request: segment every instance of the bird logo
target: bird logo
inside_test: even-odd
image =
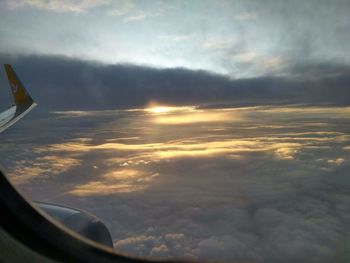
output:
[[[12,83],[11,86],[14,93],[16,93],[18,90],[18,86],[14,83]]]

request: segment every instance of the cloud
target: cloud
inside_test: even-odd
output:
[[[16,161],[15,165],[16,169],[16,175],[13,179],[13,183],[20,184],[26,183],[31,180],[38,177],[44,178],[49,176],[54,176],[58,174],[64,173],[64,172],[69,170],[73,167],[81,164],[80,161],[74,158],[66,158],[59,156],[46,155],[48,156],[39,157],[33,160],[29,161],[22,160]]]
[[[250,70],[254,70],[258,75],[275,74],[277,75],[285,73],[285,68],[289,65],[283,58],[279,56],[275,56],[260,54],[250,51],[243,51],[241,52],[235,52],[232,54],[227,54],[227,60],[232,60],[227,63],[232,63],[236,65],[235,67],[240,68],[246,68]]]
[[[142,255],[149,253],[150,247],[153,247],[155,242],[156,242],[156,238],[152,236],[147,236],[141,235],[143,236],[134,237],[121,240],[115,243],[114,246],[118,249],[123,250],[121,251],[126,251],[131,254],[135,254]]]
[[[136,237],[132,237],[117,241],[114,245],[117,251],[122,251],[129,254],[136,254],[144,256],[160,258],[170,258],[169,253],[173,256],[177,253],[185,252],[181,247],[181,243],[185,236],[181,233],[168,233],[163,236],[141,235]],[[193,255],[188,254],[184,254],[188,258]],[[185,257],[183,255],[180,257]],[[152,232],[152,230],[149,231]]]
[[[19,56],[10,57],[3,55],[0,60],[12,63],[21,78],[39,104],[38,108],[2,135],[1,158],[10,178],[29,196],[36,200],[62,203],[89,211],[104,220],[111,231],[117,251],[141,256],[170,258],[203,259],[257,262],[346,262],[349,249],[350,203],[349,193],[350,181],[346,175],[350,167],[348,154],[350,139],[348,82],[348,67],[343,65],[305,65],[304,70],[292,69],[289,76],[245,79],[235,79],[202,71],[179,69],[159,69],[130,65],[106,65],[63,57]],[[176,107],[176,105],[193,105],[189,107]],[[231,105],[247,106],[237,108]]]
[[[110,4],[112,2],[109,0],[82,0],[76,1],[66,0],[62,1],[52,0],[47,1],[39,0],[17,0],[13,1],[7,1],[7,5],[9,9],[15,9],[20,8],[29,7],[42,10],[61,13],[61,12],[84,13],[93,8]]]
[[[234,19],[240,21],[254,20],[258,18],[258,13],[256,12],[245,12],[235,15]]]
[[[206,39],[202,44],[202,48],[209,50],[221,50],[230,49],[238,42],[237,39],[221,38],[215,37],[211,37],[213,38]]]
[[[338,158],[334,160],[332,159],[328,160],[327,162],[331,164],[340,165],[346,160],[343,158]]]
[[[239,62],[239,63],[256,64],[254,63],[261,64],[265,67],[280,67],[283,62],[281,58],[277,57],[268,57],[260,55],[254,52],[243,52],[241,53],[237,53],[232,56],[232,59]]]
[[[32,1],[22,0],[20,1],[7,1],[11,6],[21,5],[21,12],[5,12],[1,17],[2,24],[7,26],[10,30],[2,30],[1,43],[1,52],[48,54],[59,54],[97,60],[112,63],[125,61],[162,67],[178,66],[190,68],[210,70],[216,72],[228,74],[233,77],[284,76],[290,74],[293,69],[303,75],[314,72],[316,64],[349,66],[349,40],[348,1],[344,0],[333,1],[331,4],[324,0],[312,0],[302,4],[291,1],[278,3],[270,0],[265,3],[258,1],[227,1],[184,4],[180,1],[175,3],[140,1]],[[251,52],[258,54],[251,61],[243,63],[231,58],[234,52],[238,53]],[[33,9],[48,10],[59,13],[48,16],[46,12],[38,12],[33,16]],[[10,21],[19,19],[25,23],[24,27]],[[76,13],[87,14],[77,19]],[[23,37],[18,42],[18,33]],[[169,38],[157,38],[169,35]],[[51,31],[47,28],[56,28]]]
[[[69,193],[78,196],[91,196],[95,195],[99,196],[104,195],[109,195],[119,193],[128,193],[136,191],[141,191],[156,178],[159,174],[155,173],[151,174],[148,174],[142,171],[133,169],[121,169],[123,170],[113,171],[108,173],[103,176],[100,181],[92,181],[80,185],[76,185],[73,190],[69,191]]]
[[[193,36],[189,34],[187,35],[161,35],[157,37],[161,40],[172,41],[187,41],[191,39],[192,37]]]
[[[239,113],[235,112],[208,110],[202,111],[199,110],[195,111],[186,111],[178,113],[171,114],[156,115],[154,118],[154,123],[158,124],[179,125],[180,124],[203,123],[222,122],[229,121],[238,121],[240,118]]]
[[[135,6],[133,2],[126,0],[124,1],[122,1],[120,5],[119,3],[119,6],[111,8],[107,13],[108,16],[124,16],[130,13],[130,11],[134,9]]]
[[[127,23],[136,21],[140,21],[146,19],[147,15],[144,11],[139,11],[139,12],[133,15],[131,15],[127,17],[125,17],[123,21],[125,22],[123,23]]]
[[[133,116],[135,123],[141,122],[144,128],[154,126],[171,133],[179,129],[182,130],[197,124],[208,125],[208,131],[215,133],[210,136],[193,136],[189,138],[157,142],[144,142],[142,134],[131,134],[127,137],[108,138],[94,142],[90,134],[86,135],[79,133],[77,138],[62,141],[55,138],[56,143],[48,143],[44,146],[35,146],[27,147],[31,156],[31,160],[15,161],[11,174],[16,174],[14,181],[19,184],[26,183],[39,178],[44,178],[49,174],[54,175],[67,172],[73,168],[77,169],[83,162],[84,156],[99,154],[104,156],[105,164],[90,164],[95,169],[103,169],[104,174],[101,178],[78,184],[69,193],[80,195],[109,194],[119,192],[141,191],[151,183],[159,175],[159,171],[143,171],[145,166],[165,161],[175,161],[180,158],[211,158],[224,155],[239,159],[246,155],[257,153],[267,153],[279,160],[295,160],[301,152],[308,150],[329,149],[328,143],[345,143],[350,140],[350,136],[341,132],[321,131],[281,132],[277,130],[287,127],[277,125],[263,126],[267,129],[275,129],[274,133],[268,135],[262,134],[258,137],[255,133],[260,130],[265,121],[272,117],[283,123],[286,115],[290,119],[304,117],[303,126],[312,128],[313,124],[307,122],[313,118],[347,119],[349,107],[337,108],[332,107],[316,108],[283,108],[279,107],[271,108],[261,107],[214,110],[210,109],[204,110],[180,107],[179,110],[174,110],[168,113],[151,113],[147,110],[105,111],[86,112],[86,115],[82,111],[52,112],[58,130],[62,124],[63,128],[70,121],[93,120],[97,123],[109,121],[117,116]],[[210,127],[222,127],[228,124],[240,127],[246,121],[254,121],[256,125],[249,125],[248,129],[240,128],[247,136],[243,138],[231,138],[226,133],[226,129],[210,129]],[[333,165],[341,165],[346,161],[342,155],[331,159],[318,158],[319,165],[328,170]],[[193,119],[193,115],[200,120],[189,122],[187,118]],[[160,130],[154,129],[153,134],[159,134]],[[10,147],[5,145],[4,150]],[[113,155],[118,151],[118,156]],[[257,122],[258,118],[262,123]]]
[[[191,260],[224,260],[232,262],[299,262],[308,261],[323,262],[346,261],[350,216],[349,179],[346,175],[350,166],[347,148],[350,142],[349,127],[349,107],[268,107],[264,106],[217,110],[190,108],[157,113],[143,110],[127,110],[47,112],[34,111],[6,133],[2,134],[1,156],[10,178],[15,178],[24,167],[45,169],[45,173],[37,174],[20,184],[21,189],[35,200],[60,203],[87,210],[105,221],[113,236],[116,251],[141,256],[167,258],[183,258]],[[153,121],[157,116],[180,115],[187,111],[191,113],[198,113],[223,112],[233,117],[239,113],[240,119],[232,121],[228,118],[220,122],[212,121],[196,123],[157,124]],[[74,159],[79,165],[65,165],[67,159]],[[63,173],[50,173],[61,168]]]
[[[195,71],[178,68],[168,69],[160,69],[124,64],[107,65],[64,57],[40,56],[11,56],[1,55],[0,61],[12,64],[37,101],[41,106],[60,110],[64,110],[132,108],[141,108],[151,103],[171,105],[209,105],[228,106],[287,104],[325,105],[350,105],[350,99],[348,87],[350,81],[348,67],[337,65],[337,74],[326,74],[326,72],[334,72],[335,65],[322,66],[322,72],[317,65],[308,67],[309,71],[305,69],[304,72],[314,72],[304,75],[300,72],[290,72],[296,77],[266,77],[242,79],[233,79],[226,76],[203,71]],[[246,54],[242,59],[248,59]],[[268,59],[270,64],[275,62]],[[3,79],[3,86],[7,85]]]

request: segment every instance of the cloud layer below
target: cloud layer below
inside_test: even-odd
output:
[[[65,111],[47,113],[35,112],[3,135],[1,153],[3,163],[7,168],[12,181],[35,200],[62,203],[84,209],[102,218],[111,230],[116,250],[139,256],[258,262],[347,262],[349,247],[350,204],[348,171],[350,167],[349,152],[350,142],[349,107],[260,107],[220,109],[199,109],[188,107],[174,108],[156,108],[145,110]],[[196,115],[201,122],[187,123],[187,115]]]

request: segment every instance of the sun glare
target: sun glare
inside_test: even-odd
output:
[[[148,109],[149,112],[156,113],[165,113],[169,112],[174,111],[174,107],[156,107]]]
[[[196,108],[193,106],[185,106],[181,107],[171,106],[154,106],[152,107],[146,108],[145,111],[156,114],[163,114],[178,111],[188,111],[193,110]]]

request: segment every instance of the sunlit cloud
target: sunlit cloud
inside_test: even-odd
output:
[[[142,137],[135,136],[133,137],[124,137],[118,138],[106,139],[107,142],[121,141],[125,141],[140,140],[141,138]]]
[[[20,184],[27,183],[31,180],[38,178],[47,178],[61,174],[67,171],[73,167],[80,165],[81,161],[74,158],[51,155],[47,155],[49,156],[39,157],[33,160],[27,161],[26,160],[16,161],[15,166],[9,169],[9,175],[15,184]]]
[[[273,113],[277,114],[279,113],[283,114],[287,113],[294,114],[300,114],[306,117],[310,117],[310,118],[318,116],[335,118],[344,117],[348,117],[350,113],[350,107],[343,107],[275,107],[261,108],[260,111],[263,112]]]
[[[114,171],[107,173],[102,176],[101,180],[96,181],[92,181],[84,184],[75,186],[74,189],[69,191],[69,193],[75,195],[80,196],[103,195],[109,195],[119,193],[127,193],[144,190],[149,184],[152,181],[160,174],[156,173],[148,173],[141,171],[137,170],[125,169],[121,169],[123,170]]]
[[[337,248],[348,225],[348,181],[344,173],[348,170],[349,162],[348,154],[350,138],[348,124],[349,108],[315,107],[248,107],[242,108],[208,109],[197,107],[170,107],[162,105],[153,105],[146,108],[121,111],[75,111],[50,113],[48,119],[53,119],[52,126],[46,127],[43,140],[22,146],[22,151],[13,150],[20,158],[12,158],[10,152],[11,142],[20,145],[21,139],[13,133],[12,140],[4,140],[1,150],[7,162],[12,180],[37,200],[58,201],[86,209],[101,217],[108,223],[118,252],[130,253],[134,255],[177,258],[184,256],[189,259],[207,259],[209,250],[214,259],[257,259],[256,255],[265,262],[281,262],[294,244],[301,243],[292,254],[298,259],[301,252],[303,259],[311,254],[318,258],[324,259],[323,253],[326,241],[329,259],[339,254]],[[186,118],[173,124],[156,122],[157,118],[177,118]],[[266,252],[276,248],[280,244],[286,247],[278,255]],[[43,122],[36,120],[27,124],[31,131],[35,123],[41,129]],[[28,133],[28,137],[31,142],[34,134]],[[249,248],[249,252],[244,252],[243,246]]]
[[[222,141],[217,142],[201,143],[190,145],[186,145],[175,147],[169,147],[169,150],[158,151],[157,154],[162,159],[190,157],[212,156],[226,154],[231,154],[244,156],[245,153],[260,152],[270,152],[275,154],[277,158],[282,159],[294,159],[294,155],[298,152],[298,149],[302,148],[302,144],[296,143],[269,143],[262,141],[257,141],[255,139],[251,140],[244,140]]]
[[[206,123],[225,122],[229,121],[233,122],[241,120],[241,117],[238,112],[219,111],[215,110],[211,110],[203,111],[198,110],[191,112],[187,112],[157,116],[153,120],[156,124],[179,125],[183,124],[200,123]]]
[[[118,162],[120,166],[135,166],[170,159],[186,157],[205,157],[227,154],[233,154],[238,155],[250,152],[269,152],[275,155],[276,158],[281,159],[292,160],[303,149],[319,149],[326,147],[328,143],[342,143],[350,140],[350,136],[339,132],[325,131],[291,132],[287,131],[276,133],[276,129],[285,128],[285,125],[264,125],[264,129],[275,129],[275,132],[269,133],[269,136],[255,136],[240,134],[239,138],[231,138],[227,136],[221,136],[215,135],[174,140],[162,142],[146,143],[138,143],[142,137],[138,136],[121,138],[107,139],[105,143],[96,144],[91,142],[88,138],[81,138],[78,140],[57,144],[53,144],[49,145],[44,148],[35,148],[33,151],[38,153],[47,151],[55,153],[86,153],[99,151],[104,152],[116,152],[127,154],[127,156],[115,158],[113,162]],[[264,114],[268,111],[272,118],[274,114],[300,114],[304,112],[317,115],[321,112],[326,115],[332,114],[334,118],[348,110],[347,108],[343,109],[331,108],[327,109],[315,108],[298,109],[290,108],[266,109],[235,109],[213,110],[197,110],[193,107],[173,107],[157,106],[145,109],[145,120],[158,125],[189,125],[188,129],[197,123],[203,123],[210,124],[221,123],[227,125],[235,122],[242,123],[251,117],[249,115],[252,111],[255,114]],[[84,112],[66,112],[72,116],[85,116]],[[222,132],[226,129],[216,128],[218,132]],[[260,125],[253,129],[261,129]],[[255,127],[250,125],[249,128]]]
[[[85,154],[99,154],[108,156],[96,163],[91,164],[92,169],[105,171],[100,178],[80,184],[68,191],[74,195],[86,196],[91,195],[106,195],[116,193],[141,191],[147,188],[159,175],[154,166],[160,163],[169,161],[173,162],[186,158],[211,158],[219,156],[243,160],[253,153],[268,154],[278,160],[292,161],[305,151],[330,151],[329,143],[345,143],[350,141],[350,136],[338,131],[318,130],[327,126],[314,126],[312,131],[291,131],[298,126],[290,124],[286,125],[278,124],[261,125],[255,126],[260,116],[271,118],[284,116],[290,118],[307,114],[337,118],[348,112],[349,108],[307,108],[303,109],[287,108],[239,108],[216,110],[201,110],[194,107],[175,107],[154,105],[142,110],[131,111],[141,116],[146,126],[154,136],[162,136],[161,127],[165,125],[174,126],[174,133],[178,127],[182,127],[181,133],[185,132],[180,138],[169,140],[144,141],[143,136],[138,133],[125,137],[107,138],[98,143],[87,137],[78,137],[62,143],[45,145],[44,147],[33,147],[32,152],[39,156],[29,161],[17,161],[10,170],[10,175],[16,184],[24,184],[38,178],[45,178],[58,175],[80,165]],[[113,116],[122,111],[68,111],[53,113],[58,116],[68,118],[82,117],[87,118]],[[327,171],[333,167],[343,165],[347,160],[343,157],[331,158],[319,158],[314,162],[322,162],[318,169]],[[188,136],[185,131],[191,131],[198,123],[210,125],[205,134]],[[233,125],[241,129],[240,133],[227,134],[227,128]],[[265,135],[256,133],[263,128],[270,132]],[[249,120],[249,126],[241,126]],[[343,150],[348,150],[349,146],[343,146]],[[286,123],[282,118],[279,122]]]
[[[75,117],[94,117],[98,116],[115,115],[123,111],[119,110],[111,110],[95,111],[91,111],[73,110],[69,110],[65,111],[52,111],[52,113],[60,117],[66,117],[70,118]]]
[[[74,195],[81,196],[103,195],[109,195],[117,193],[125,193],[142,190],[144,186],[135,186],[135,185],[119,183],[115,184],[110,184],[110,182],[100,181],[95,181],[82,185],[76,186],[75,189],[70,191],[69,193]]]
[[[170,106],[151,106],[145,109],[146,113],[147,112],[158,114],[161,113],[165,113],[187,111],[194,111],[195,109],[195,107],[193,106],[184,106],[180,107]]]
[[[53,113],[63,117],[78,117],[95,116],[96,114],[96,112],[90,111],[80,111],[76,110],[78,111],[55,111],[51,113]]]
[[[180,107],[168,106],[151,106],[147,108],[146,107],[145,111],[153,114],[152,121],[158,124],[176,125],[196,123],[204,122],[209,123],[221,122],[230,121],[236,121],[240,120],[239,111],[231,110],[199,110],[194,106],[184,106]]]
[[[331,164],[340,165],[344,163],[345,161],[345,159],[343,158],[339,158],[335,159],[331,159],[327,161],[327,162]]]

